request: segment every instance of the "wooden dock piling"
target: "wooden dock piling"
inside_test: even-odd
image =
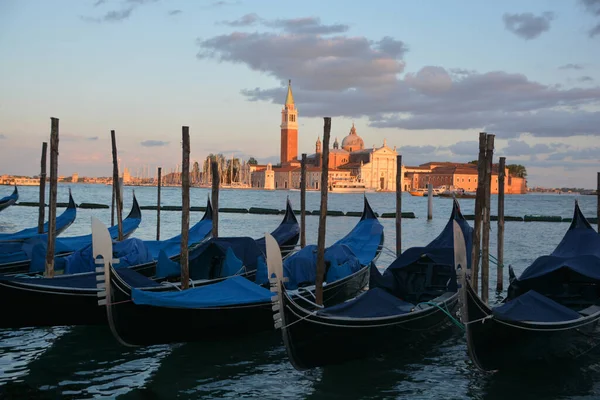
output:
[[[58,178],[57,173],[58,165],[59,128],[59,119],[52,117],[51,122],[50,153],[50,185],[49,208],[48,238],[44,277],[54,277],[54,257],[55,249],[56,227],[57,186]]]
[[[323,305],[323,285],[325,270],[325,261],[324,257],[325,247],[326,222],[328,191],[328,175],[329,153],[329,143],[331,127],[331,117],[324,117],[324,133],[322,145],[322,159],[321,182],[321,199],[319,221],[318,234],[316,276],[316,282],[315,295],[317,304]]]
[[[431,182],[427,183],[428,189],[428,211],[427,218],[428,220],[432,220],[433,210],[433,186]]]
[[[218,215],[219,209],[218,205],[219,187],[219,167],[215,157],[211,162],[212,183],[211,198],[212,207],[213,211],[212,218],[212,238],[218,238]]]
[[[505,183],[505,157],[499,157],[498,184],[498,201],[497,222],[498,226],[497,249],[497,281],[496,292],[502,292],[503,288],[503,261],[504,239],[504,205]]]
[[[403,185],[402,162],[402,155],[397,155],[396,162],[396,214],[395,218],[396,242],[396,257],[399,257],[401,254],[401,236],[402,228],[401,230],[402,212],[402,193]]]
[[[122,206],[120,185],[119,178],[119,171],[116,138],[115,131],[111,130],[112,153],[113,161],[113,190],[116,207],[116,212],[118,228],[118,240],[121,241],[123,240],[122,220]]]
[[[484,132],[480,132],[479,137],[478,175],[477,187],[475,203],[475,215],[473,231],[472,256],[471,277],[473,289],[477,292],[479,284],[479,267],[481,236],[481,230],[482,210],[484,203],[484,187],[485,161],[487,134]]]
[[[495,135],[489,133],[486,140],[485,173],[484,189],[485,187],[484,198],[485,202],[484,203],[482,215],[482,232],[481,279],[481,298],[487,305],[489,297],[489,251],[490,231],[491,187],[492,169],[493,161],[494,139]]]
[[[183,125],[182,130],[182,168],[181,172],[182,194],[181,247],[180,259],[181,273],[181,286],[183,290],[188,289],[189,285],[188,243],[189,229],[189,214],[190,210],[189,187],[189,162],[190,148],[189,127]]]
[[[162,168],[158,167],[157,175],[158,179],[157,184],[157,222],[156,241],[160,240],[160,223],[161,201],[161,188],[162,172]]]
[[[46,182],[47,148],[47,142],[43,142],[42,146],[40,174],[39,193],[38,223],[38,233],[40,234],[44,233],[43,229],[45,218],[45,194]]]
[[[301,165],[300,188],[300,208],[301,212],[300,219],[301,217],[300,226],[300,245],[303,249],[306,245],[306,229],[305,225],[306,221],[306,166],[307,154],[302,152],[301,161]]]

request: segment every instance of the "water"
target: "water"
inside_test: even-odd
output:
[[[274,333],[227,341],[128,348],[119,345],[105,327],[55,327],[42,329],[0,330],[0,398],[67,398],[78,399],[101,398],[137,399],[238,398],[243,397],[304,399],[341,398],[378,399],[389,398],[434,399],[505,399],[511,397],[534,399],[590,399],[600,397],[600,365],[577,366],[564,371],[530,371],[526,374],[481,375],[468,361],[464,340],[459,331],[449,332],[434,340],[403,350],[400,354],[299,373],[290,365],[279,336]],[[505,264],[512,264],[518,274],[537,257],[552,252],[568,227],[568,223],[505,222]],[[427,198],[403,196],[403,211],[414,211],[418,219],[403,219],[403,248],[425,244],[436,236],[447,222],[451,208],[451,199],[434,198],[434,219],[427,222]],[[572,216],[574,200],[578,199],[586,217],[595,217],[596,198],[592,196],[529,194],[506,197],[505,214],[515,216],[534,214]],[[299,209],[299,192],[240,190],[222,190],[219,199],[220,207],[262,207],[283,209],[288,194],[294,208]],[[246,235],[257,238],[278,225],[283,215],[220,214],[219,224],[220,236]],[[87,202],[110,204],[111,188],[103,185],[61,184],[58,191],[58,202],[66,202],[70,185],[76,203]],[[13,206],[3,211],[0,217],[0,231],[8,232],[36,225],[37,208]],[[90,215],[110,225],[110,209],[86,210],[78,209],[78,218],[62,236],[90,233]],[[329,210],[362,211],[362,194],[329,194]],[[329,217],[327,221],[327,243],[332,243],[350,230],[359,219],[351,217]],[[124,188],[124,216],[131,207],[133,188],[141,205],[156,205],[156,187]],[[394,219],[380,219],[385,228],[387,250],[379,258],[378,265],[384,267],[392,261],[395,242]],[[379,213],[395,211],[395,193],[371,193],[368,198],[374,210]],[[161,239],[180,233],[180,213],[162,211],[161,216]],[[156,211],[142,211],[143,219],[134,237],[152,240],[155,236]],[[179,188],[163,188],[162,205],[177,205],[182,202]],[[191,188],[191,205],[204,206],[210,192],[206,189]],[[307,216],[307,243],[316,243],[318,216]],[[20,201],[38,201],[37,187],[20,187]],[[307,210],[319,210],[319,193],[307,192]],[[461,199],[462,213],[473,214],[474,199]],[[492,223],[490,246],[492,254],[496,255],[496,224]],[[191,225],[202,217],[203,212],[192,212],[190,219]],[[490,288],[495,287],[495,268],[491,273]],[[496,198],[492,195],[492,215],[496,215]],[[0,186],[0,197],[12,189]],[[7,313],[11,305],[3,305]]]

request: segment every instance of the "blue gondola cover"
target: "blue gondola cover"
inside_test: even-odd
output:
[[[352,300],[318,311],[319,315],[340,317],[357,318],[368,318],[387,317],[409,313],[414,308],[413,304],[404,301],[400,299],[380,288],[376,288],[366,292]]]
[[[568,321],[580,318],[578,313],[530,289],[528,292],[498,307],[493,308],[492,312],[494,316],[500,319],[512,321],[552,322]]]
[[[135,304],[140,305],[179,308],[207,308],[246,304],[257,303],[269,303],[274,293],[240,276],[235,276],[214,284],[184,290],[175,292],[153,292],[136,289],[132,289],[132,299]]]

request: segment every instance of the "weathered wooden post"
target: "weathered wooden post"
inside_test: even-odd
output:
[[[212,182],[212,187],[211,200],[213,212],[212,231],[212,237],[217,239],[218,235],[218,208],[219,184],[220,180],[219,173],[219,167],[215,156],[211,162]]]
[[[504,205],[505,183],[505,157],[499,157],[498,184],[498,226],[497,249],[497,285],[496,289],[500,293],[503,289],[503,261],[504,239]]]
[[[48,240],[44,275],[50,278],[54,276],[54,258],[55,248],[56,226],[57,184],[58,179],[57,175],[58,163],[59,129],[59,119],[52,117],[51,120],[50,155],[50,184],[49,209]]]
[[[115,208],[115,191],[114,182],[112,186],[111,206],[111,226],[114,226]]]
[[[489,251],[490,229],[491,188],[491,184],[493,160],[494,140],[495,135],[489,133],[486,140],[485,175],[485,193],[485,201],[482,216],[482,248],[481,273],[482,277],[481,292],[481,297],[484,302],[488,304],[489,292]]]
[[[190,148],[189,127],[183,125],[182,130],[182,171],[181,175],[182,189],[182,213],[181,236],[181,252],[180,256],[181,276],[181,283],[182,289],[187,289],[189,285],[188,245],[189,225],[190,199],[189,201],[189,160]]]
[[[38,233],[40,234],[44,233],[43,229],[45,218],[45,190],[46,184],[47,146],[47,142],[43,142],[42,146],[41,163],[40,175],[39,190],[39,200],[38,223]]]
[[[323,305],[323,285],[325,270],[325,261],[324,257],[325,247],[326,223],[328,188],[328,175],[329,153],[329,143],[331,127],[331,117],[324,117],[324,134],[322,146],[322,160],[321,183],[321,198],[319,222],[318,233],[317,261],[316,270],[316,288],[315,295],[317,304]]]
[[[427,187],[428,185],[428,214],[427,218],[428,220],[432,220],[433,208],[433,187],[431,182],[428,182]]]
[[[403,185],[402,162],[402,155],[397,155],[396,162],[396,214],[395,218],[396,238],[396,255],[398,258],[401,254],[401,232],[402,210],[402,193]]]
[[[481,238],[481,232],[482,210],[484,203],[484,194],[485,157],[487,136],[486,132],[480,132],[479,137],[478,175],[477,187],[474,213],[475,215],[473,231],[472,256],[471,277],[473,289],[477,292],[478,288],[480,250]]]
[[[158,177],[157,188],[157,222],[156,241],[160,240],[160,222],[161,200],[161,190],[162,172],[162,168],[158,166],[158,171],[157,173]]]
[[[119,178],[119,171],[117,153],[117,149],[115,131],[111,130],[112,153],[113,161],[113,186],[115,202],[116,206],[116,210],[118,229],[118,240],[121,241],[123,240],[122,222],[122,212],[121,208],[122,206],[120,185]]]
[[[306,231],[305,227],[306,217],[306,166],[307,154],[302,152],[301,163],[300,191],[301,224],[300,229],[300,245],[303,249],[306,245]]]

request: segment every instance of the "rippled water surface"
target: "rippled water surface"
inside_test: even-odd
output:
[[[556,372],[547,370],[515,374],[481,375],[470,365],[461,331],[455,330],[392,355],[299,373],[289,363],[279,336],[273,332],[235,340],[130,348],[119,345],[106,327],[55,327],[42,329],[0,330],[0,398],[117,398],[121,399],[230,398],[242,397],[316,399],[326,398],[497,399],[517,398],[538,399],[591,399],[600,397],[600,365],[573,366]],[[518,274],[537,257],[552,252],[568,227],[568,223],[506,222],[505,245],[505,264],[512,264]],[[403,248],[425,244],[438,234],[447,221],[451,208],[451,199],[434,198],[434,218],[427,222],[427,199],[404,194],[402,211],[413,211],[418,218],[402,220]],[[515,216],[534,214],[572,216],[574,200],[578,199],[585,216],[596,216],[596,198],[592,196],[550,195],[529,194],[506,197],[505,214]],[[262,207],[283,209],[288,195],[295,209],[299,209],[299,192],[240,190],[221,190],[219,200],[219,207]],[[257,238],[278,226],[282,215],[221,214],[219,219],[220,236],[246,235]],[[67,202],[69,186],[77,203],[88,202],[110,204],[111,187],[102,185],[60,184],[58,194],[58,202]],[[12,206],[0,213],[0,231],[7,232],[33,226],[37,223],[37,208]],[[76,222],[64,232],[63,236],[90,234],[90,216],[95,216],[110,225],[110,209],[93,210],[79,209]],[[362,211],[362,194],[329,194],[329,210]],[[351,217],[328,217],[327,222],[327,242],[332,243],[350,230],[359,219]],[[156,205],[156,187],[124,188],[124,216],[131,207],[133,188],[141,205]],[[383,269],[392,261],[395,242],[394,219],[380,219],[384,226],[387,249],[377,262]],[[162,211],[161,216],[161,239],[180,233],[180,212]],[[369,193],[368,198],[374,210],[379,213],[395,211],[395,193]],[[156,211],[143,211],[142,222],[134,237],[153,240],[156,229]],[[177,188],[163,188],[162,205],[181,205],[181,191]],[[318,216],[306,216],[307,243],[316,243]],[[191,188],[192,205],[204,206],[210,190]],[[37,187],[20,187],[20,201],[37,201]],[[307,192],[307,210],[319,209],[319,193]],[[460,200],[463,213],[473,215],[474,199]],[[496,256],[496,224],[492,222],[490,250]],[[193,224],[202,217],[203,212],[193,212],[189,221]],[[13,191],[10,187],[0,186],[0,197]],[[490,287],[495,288],[495,270],[490,273]],[[496,213],[496,197],[492,196],[492,216]],[[10,305],[4,304],[3,312],[10,313]],[[157,329],[167,328],[157,322]]]

